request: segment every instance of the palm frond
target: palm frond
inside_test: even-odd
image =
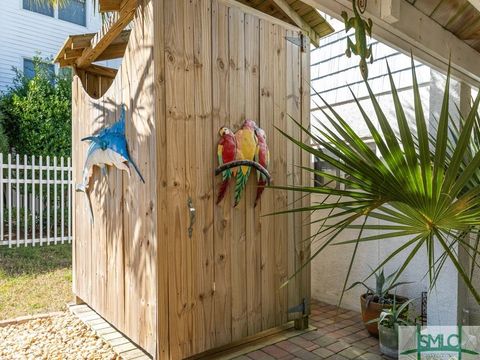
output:
[[[452,262],[475,299],[480,303],[480,295],[472,282],[473,267],[477,266],[476,256],[478,251],[480,227],[480,123],[478,113],[480,95],[475,100],[468,115],[457,124],[450,112],[450,72],[448,72],[436,133],[434,137],[428,132],[415,70],[412,59],[414,121],[412,126],[408,121],[391,73],[388,68],[395,117],[389,119],[376,98],[369,84],[365,83],[379,128],[376,127],[358,100],[352,95],[379,153],[372,150],[366,140],[361,138],[345,120],[316,92],[317,97],[325,106],[319,106],[326,120],[309,129],[294,121],[304,133],[313,139],[315,144],[300,141],[282,131],[286,137],[300,148],[347,175],[343,178],[314,169],[305,169],[329,180],[341,183],[343,188],[287,186],[279,187],[286,190],[327,196],[339,201],[331,201],[291,210],[284,212],[329,210],[329,216],[322,220],[321,228],[309,241],[321,240],[321,244],[302,268],[329,245],[355,244],[341,296],[348,289],[347,284],[358,249],[364,242],[377,241],[393,242],[399,236],[408,237],[372,270],[371,276],[394,258],[401,254],[406,258],[391,281],[396,282],[414,258],[420,254],[419,250],[423,247],[427,249],[425,261],[429,265],[429,281],[434,284],[447,259]],[[464,248],[470,252],[472,268],[467,268],[459,261],[457,248]],[[352,229],[359,230],[356,239],[338,241],[339,234]],[[470,233],[476,234],[478,240],[472,246],[465,238]],[[381,220],[380,224],[366,222],[368,217]],[[379,231],[378,235],[367,235],[366,229]],[[395,123],[398,133],[393,129]]]

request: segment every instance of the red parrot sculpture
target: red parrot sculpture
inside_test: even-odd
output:
[[[217,150],[218,160],[220,165],[222,165],[233,161],[236,159],[237,151],[237,142],[234,133],[230,129],[226,127],[222,127],[219,131],[220,139],[218,143]],[[222,174],[222,183],[220,187],[216,203],[219,204],[224,197],[228,188],[229,183],[230,179],[236,175],[236,168],[234,168],[225,170]]]
[[[254,161],[257,145],[257,138],[255,134],[255,130],[257,126],[255,122],[251,120],[245,120],[241,128],[234,134],[237,142],[237,151],[236,160],[245,160]],[[235,199],[234,206],[237,206],[239,202],[243,191],[247,183],[251,170],[251,166],[240,166],[236,174]]]
[[[270,155],[268,147],[266,140],[266,135],[264,130],[258,127],[254,130],[257,138],[257,145],[255,157],[255,161],[261,165],[268,170],[270,159]],[[264,174],[257,170],[257,192],[254,207],[256,207],[266,186],[268,182],[267,178]]]

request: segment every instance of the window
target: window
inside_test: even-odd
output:
[[[59,6],[58,13],[58,18],[62,20],[66,21],[83,26],[86,26],[86,0],[69,0],[64,4]]]
[[[54,16],[54,10],[53,5],[49,4],[42,4],[37,1],[33,0],[23,0],[23,8],[34,12],[52,17]]]
[[[316,157],[314,163],[314,168],[319,171],[333,175],[339,177],[343,177],[343,173],[339,170],[330,166],[330,165],[320,159]],[[320,187],[327,186],[331,188],[341,189],[341,184],[336,181],[324,177],[318,174],[314,174],[314,187]]]
[[[24,59],[23,62],[23,68],[24,74],[26,77],[32,79],[35,75],[35,67],[34,63],[32,59]],[[45,66],[45,68],[53,73],[55,70],[54,64],[44,63],[40,66]]]

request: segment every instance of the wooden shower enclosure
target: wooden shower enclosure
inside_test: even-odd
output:
[[[130,153],[147,182],[142,184],[138,177],[110,168],[106,177],[96,167],[90,183],[94,222],[90,222],[84,193],[76,193],[74,199],[74,294],[157,359],[183,359],[251,337],[284,325],[302,315],[288,312],[288,308],[309,300],[310,284],[308,267],[285,287],[280,287],[309,256],[309,248],[304,240],[311,234],[306,214],[262,216],[308,203],[309,199],[299,193],[266,189],[258,207],[253,207],[257,181],[253,172],[240,204],[234,209],[231,188],[223,202],[215,204],[220,178],[215,176],[218,129],[225,124],[236,131],[245,119],[254,119],[266,132],[272,158],[270,168],[274,184],[309,184],[310,176],[300,170],[299,165],[309,164],[310,159],[274,128],[281,128],[299,139],[302,135],[290,116],[307,125],[309,121],[309,43],[298,28],[233,0],[144,0],[120,11],[132,11],[128,40],[121,65],[117,72],[94,65],[87,68],[75,67],[73,85],[73,182],[80,183],[88,145],[80,139],[117,120],[123,103],[127,107],[126,130]],[[190,217],[191,207],[195,209],[195,220]],[[70,48],[74,49],[77,38],[73,38]]]

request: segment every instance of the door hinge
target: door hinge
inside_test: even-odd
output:
[[[292,307],[291,306],[288,310],[288,313],[301,313],[303,316],[306,315],[307,305],[308,304],[306,299],[304,298],[303,298],[301,303]]]
[[[305,52],[306,50],[307,42],[304,34],[302,33],[299,34],[301,35],[292,37],[288,36],[285,37],[287,41],[288,41],[300,47],[302,52]]]

